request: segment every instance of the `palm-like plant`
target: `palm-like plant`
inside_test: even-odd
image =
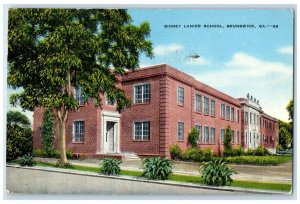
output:
[[[169,175],[173,174],[172,173],[172,169],[173,167],[171,161],[167,159],[164,157],[148,157],[150,158],[145,158],[143,162],[143,168],[144,170],[142,176],[143,176],[149,179],[156,180],[164,180],[168,179]]]
[[[121,160],[110,157],[105,157],[107,158],[104,158],[100,164],[100,172],[107,175],[119,175],[120,171],[121,171],[120,166],[119,166],[122,161]]]
[[[230,185],[233,181],[231,177],[232,175],[236,173],[236,171],[230,167],[226,165],[226,162],[222,159],[217,159],[204,163],[204,165],[200,168],[200,172],[203,179],[204,177],[204,182],[209,185],[214,185],[219,186]]]

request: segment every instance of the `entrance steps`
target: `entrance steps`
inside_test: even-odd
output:
[[[125,156],[125,160],[140,160],[140,158],[133,152],[123,152],[124,156]]]

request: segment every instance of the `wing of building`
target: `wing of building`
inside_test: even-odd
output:
[[[187,137],[193,126],[200,132],[198,144],[201,148],[209,147],[217,154],[221,153],[224,148],[223,142],[225,135],[225,130],[229,125],[233,132],[232,145],[246,148],[255,148],[260,145],[274,149],[278,143],[278,120],[264,113],[258,101],[249,95],[245,98],[234,98],[194,79],[193,77],[166,64],[161,64],[138,69],[132,72],[128,72],[121,80],[119,85],[125,92],[127,97],[131,99],[132,105],[120,113],[116,111],[115,105],[105,99],[105,96],[101,96],[104,102],[102,106],[97,108],[92,100],[84,102],[80,87],[74,89],[74,95],[81,105],[77,112],[70,112],[66,124],[66,141],[67,149],[71,149],[74,153],[92,156],[115,155],[121,155],[125,153],[131,153],[141,156],[157,155],[170,157],[169,146],[177,143],[184,151],[188,146]],[[41,132],[43,109],[38,107],[34,111],[33,136],[35,148],[42,148],[42,141]],[[58,122],[55,123],[56,133],[58,136]]]

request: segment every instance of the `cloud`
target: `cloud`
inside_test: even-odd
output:
[[[277,50],[278,53],[283,54],[289,55],[293,55],[293,46],[287,46],[279,48]]]
[[[205,83],[234,97],[245,97],[247,93],[250,93],[260,101],[263,109],[266,113],[283,120],[287,120],[288,116],[286,112],[285,107],[289,99],[292,98],[293,88],[293,67],[292,65],[279,62],[263,60],[242,52],[239,52],[234,54],[230,60],[222,65],[217,65],[222,68],[214,71],[209,71],[193,76],[198,80]],[[209,70],[209,66],[206,70]]]
[[[170,43],[172,44],[163,44],[156,46],[153,50],[155,55],[162,56],[164,56],[174,52],[179,51],[183,49],[183,46],[179,44],[175,43]]]
[[[210,60],[209,60],[205,58],[200,56],[199,58],[193,59],[189,59],[191,58],[187,59],[187,60],[186,64],[193,65],[205,65],[210,64]]]

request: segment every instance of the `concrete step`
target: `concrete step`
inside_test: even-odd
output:
[[[124,155],[126,160],[139,160],[140,158],[133,152],[123,152]]]

